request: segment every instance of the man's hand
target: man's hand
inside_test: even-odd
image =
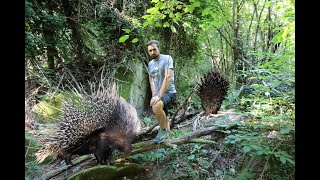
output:
[[[150,100],[150,105],[151,107],[155,104],[160,100],[162,99],[158,96],[155,96],[151,98],[153,99]]]

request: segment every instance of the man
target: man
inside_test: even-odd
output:
[[[153,140],[154,143],[158,143],[163,142],[168,135],[170,130],[170,126],[168,120],[168,108],[172,102],[176,101],[176,91],[174,83],[173,61],[171,55],[166,55],[160,54],[159,42],[155,40],[152,40],[147,43],[148,52],[152,59],[148,64],[149,81],[152,93],[152,97],[150,101],[150,105],[153,111],[160,126],[160,129],[157,135]]]

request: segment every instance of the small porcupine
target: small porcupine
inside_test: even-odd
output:
[[[227,92],[229,88],[229,83],[227,80],[219,71],[212,70],[207,72],[201,79],[201,84],[197,83],[196,94],[200,97],[201,101],[202,108],[204,109],[205,113],[205,115],[213,114],[217,114],[217,113],[221,106],[222,102],[227,94]]]
[[[71,160],[71,156],[76,154],[81,155],[94,153],[98,164],[110,164],[113,151],[118,150],[128,153],[132,151],[131,142],[141,130],[141,125],[137,115],[136,109],[117,94],[117,86],[113,83],[108,83],[108,88],[106,88],[100,83],[98,90],[92,90],[90,95],[78,94],[79,100],[77,104],[69,100],[64,102],[62,122],[57,125],[51,135],[46,140],[44,145],[36,154],[36,161],[39,163],[43,162],[45,158],[51,155],[56,154],[58,158],[65,161],[68,164],[72,164]]]

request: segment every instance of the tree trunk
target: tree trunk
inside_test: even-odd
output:
[[[78,64],[80,68],[84,68],[88,65],[86,65],[86,59],[83,50],[84,50],[84,46],[82,37],[78,25],[76,21],[73,17],[75,13],[74,7],[71,5],[69,1],[62,1],[63,8],[66,16],[67,18],[67,22],[72,30],[72,39],[76,46],[77,55],[79,55],[75,58],[77,58],[79,64]]]
[[[57,55],[57,51],[55,47],[55,37],[54,39],[55,32],[54,28],[52,26],[51,22],[48,22],[48,25],[46,22],[43,26],[43,30],[42,30],[45,41],[45,44],[48,46],[46,47],[47,53],[46,51],[47,57],[47,61],[48,69],[53,71],[51,71],[49,72],[49,76],[50,78],[54,78],[55,72],[55,56]],[[49,0],[48,3],[48,10],[50,15],[53,16],[53,12],[54,8],[53,5],[53,1]]]
[[[236,72],[238,70],[243,70],[244,66],[242,62],[238,60],[243,56],[243,52],[241,44],[241,39],[239,31],[240,29],[240,17],[241,17],[239,12],[240,10],[240,6],[238,2],[238,0],[234,0],[233,13],[233,44],[232,48],[233,50],[233,60],[235,64],[236,68]],[[245,83],[245,79],[244,79],[240,76],[238,76],[236,82],[241,84]]]

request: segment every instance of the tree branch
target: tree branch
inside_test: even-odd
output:
[[[155,149],[161,148],[172,147],[176,147],[171,144],[178,145],[180,145],[190,143],[201,143],[210,144],[214,144],[217,142],[207,140],[197,139],[198,138],[204,136],[209,135],[218,130],[223,130],[232,129],[238,126],[236,125],[232,125],[228,127],[210,127],[196,131],[193,132],[182,137],[174,139],[169,139],[160,144],[155,144],[150,141],[146,141],[139,143],[134,144],[132,145],[135,150],[134,150],[129,154],[122,154],[118,157],[123,157],[143,152]]]

